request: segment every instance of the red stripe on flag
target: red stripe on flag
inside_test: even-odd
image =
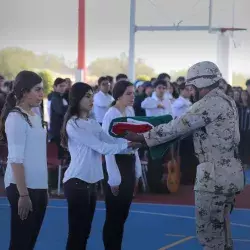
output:
[[[127,131],[138,133],[144,133],[150,131],[152,128],[153,127],[148,124],[136,124],[120,123],[116,123],[112,128],[112,132],[117,135],[121,135],[125,133]]]

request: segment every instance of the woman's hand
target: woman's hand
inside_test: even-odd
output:
[[[144,136],[142,135],[140,135],[130,131],[127,131],[125,136],[123,137],[129,141],[135,142],[139,142],[141,143],[145,142]]]
[[[115,196],[118,196],[119,192],[119,186],[110,186],[112,194]]]
[[[29,196],[20,196],[18,202],[18,215],[19,215],[21,220],[23,220],[27,219],[27,218],[29,214],[29,213],[33,211],[32,203]]]

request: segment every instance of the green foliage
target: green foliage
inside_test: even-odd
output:
[[[31,51],[20,48],[7,48],[0,50],[0,69],[1,73],[8,79],[12,80],[21,70],[32,70],[37,69],[42,70],[46,69],[63,74],[69,74],[73,73],[74,69],[68,67],[65,62],[64,58],[61,58],[57,56],[48,54],[38,55]]]
[[[145,75],[138,75],[136,79],[142,81],[150,81],[151,79],[149,76]]]
[[[239,86],[243,88],[244,89],[246,89],[246,80],[247,80],[246,76],[245,76],[242,74],[238,73],[234,73],[233,76],[232,82],[232,86]]]
[[[53,79],[52,75],[49,71],[45,70],[44,71],[40,71],[38,74],[40,75],[43,80],[44,90],[44,94],[47,96],[53,89]]]
[[[186,77],[187,73],[187,69],[181,69],[183,70],[178,70],[172,71],[169,73],[171,77],[171,80],[174,81],[179,77],[182,76]]]
[[[107,75],[112,75],[114,76],[120,73],[128,74],[128,58],[125,53],[121,54],[120,58],[101,58],[97,59],[90,64],[88,68],[88,71],[90,75],[100,76]],[[147,65],[145,63],[142,59],[137,59],[135,63],[136,78],[139,78],[136,76],[145,75],[151,78],[155,76],[155,74],[154,69]]]

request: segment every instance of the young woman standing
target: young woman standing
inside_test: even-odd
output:
[[[1,135],[7,139],[8,147],[8,162],[4,180],[7,194],[11,209],[11,236],[9,250],[33,250],[43,221],[48,201],[47,190],[48,186],[47,171],[46,144],[46,132],[42,126],[41,117],[32,112],[32,108],[39,107],[43,99],[43,90],[42,79],[36,73],[28,71],[22,71],[15,78],[13,90],[8,96],[3,110],[1,116]]]
[[[115,155],[107,155],[105,156],[108,175],[108,181],[105,192],[106,216],[103,232],[103,238],[105,250],[121,250],[124,229],[124,225],[128,216],[130,207],[138,180],[141,176],[141,165],[138,152],[130,149]],[[113,119],[124,116],[128,117],[130,116],[134,116],[134,111],[132,107],[134,100],[134,85],[128,81],[122,80],[115,84],[113,91],[113,96],[115,100],[112,107],[107,112],[103,120],[103,128],[106,133],[108,133],[110,124]],[[119,138],[119,139],[116,138],[117,145],[122,144],[127,142],[127,140]]]
[[[68,204],[68,220],[69,228],[67,245],[66,250],[81,250],[86,249],[87,241],[91,230],[91,226],[95,210],[97,195],[96,193],[97,183],[103,179],[103,173],[101,155],[114,154],[126,149],[131,146],[139,144],[135,144],[124,142],[116,145],[113,138],[104,133],[100,125],[95,119],[88,118],[93,106],[93,91],[90,86],[81,82],[73,84],[69,94],[69,107],[65,117],[62,132],[62,142],[63,146],[68,148],[71,156],[71,161],[69,166],[65,173],[63,181],[65,194]]]

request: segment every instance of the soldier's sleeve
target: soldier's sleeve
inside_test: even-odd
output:
[[[210,98],[206,100],[202,100],[196,103],[182,116],[173,120],[169,123],[160,125],[154,128],[148,132],[143,134],[146,142],[149,147],[158,145],[175,139],[179,137],[184,136],[196,130],[205,126],[213,121],[221,115],[223,111],[223,105],[219,99],[215,97],[214,99]]]

